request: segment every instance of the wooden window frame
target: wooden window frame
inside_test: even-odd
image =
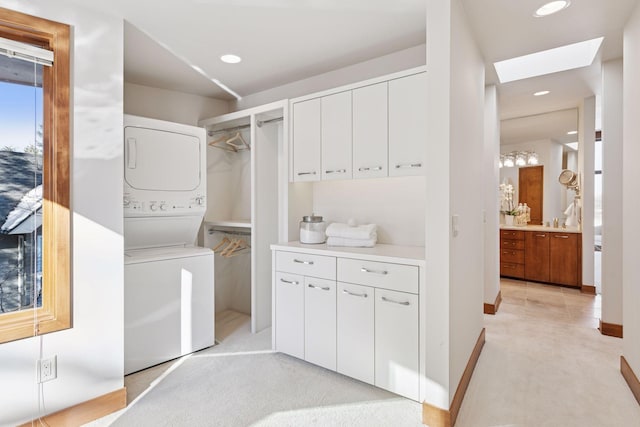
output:
[[[0,7],[0,37],[36,45],[54,51],[54,63],[52,67],[43,67],[43,220],[42,228],[43,242],[42,252],[43,286],[42,306],[36,309],[29,309],[0,315],[0,343],[31,337],[70,328],[72,324],[71,303],[71,266],[70,151],[70,26]]]

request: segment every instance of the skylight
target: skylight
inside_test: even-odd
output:
[[[513,58],[506,60],[493,63],[501,83],[505,83],[509,82],[578,68],[588,66],[593,62],[602,42],[604,37],[589,40],[531,54]]]

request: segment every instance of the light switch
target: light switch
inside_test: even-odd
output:
[[[453,215],[452,218],[452,231],[453,237],[456,237],[458,235],[459,229],[459,215]]]

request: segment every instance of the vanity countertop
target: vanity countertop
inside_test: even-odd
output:
[[[557,228],[540,225],[514,226],[508,226],[501,223],[500,228],[502,230],[507,230],[530,231],[557,232],[566,233],[581,233],[581,227],[565,227],[567,228],[557,227]]]

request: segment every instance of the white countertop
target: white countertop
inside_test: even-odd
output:
[[[270,245],[272,250],[293,251],[300,253],[341,257],[345,258],[362,259],[373,261],[399,263],[425,267],[425,248],[423,247],[390,245],[386,244],[377,244],[372,248],[360,248],[329,246],[326,244],[303,244],[297,241],[274,244]]]
[[[567,233],[581,233],[581,229],[578,227],[569,227],[565,228],[559,227],[557,228],[540,225],[514,226],[508,226],[501,223],[500,228],[502,230],[532,231],[556,232]]]

